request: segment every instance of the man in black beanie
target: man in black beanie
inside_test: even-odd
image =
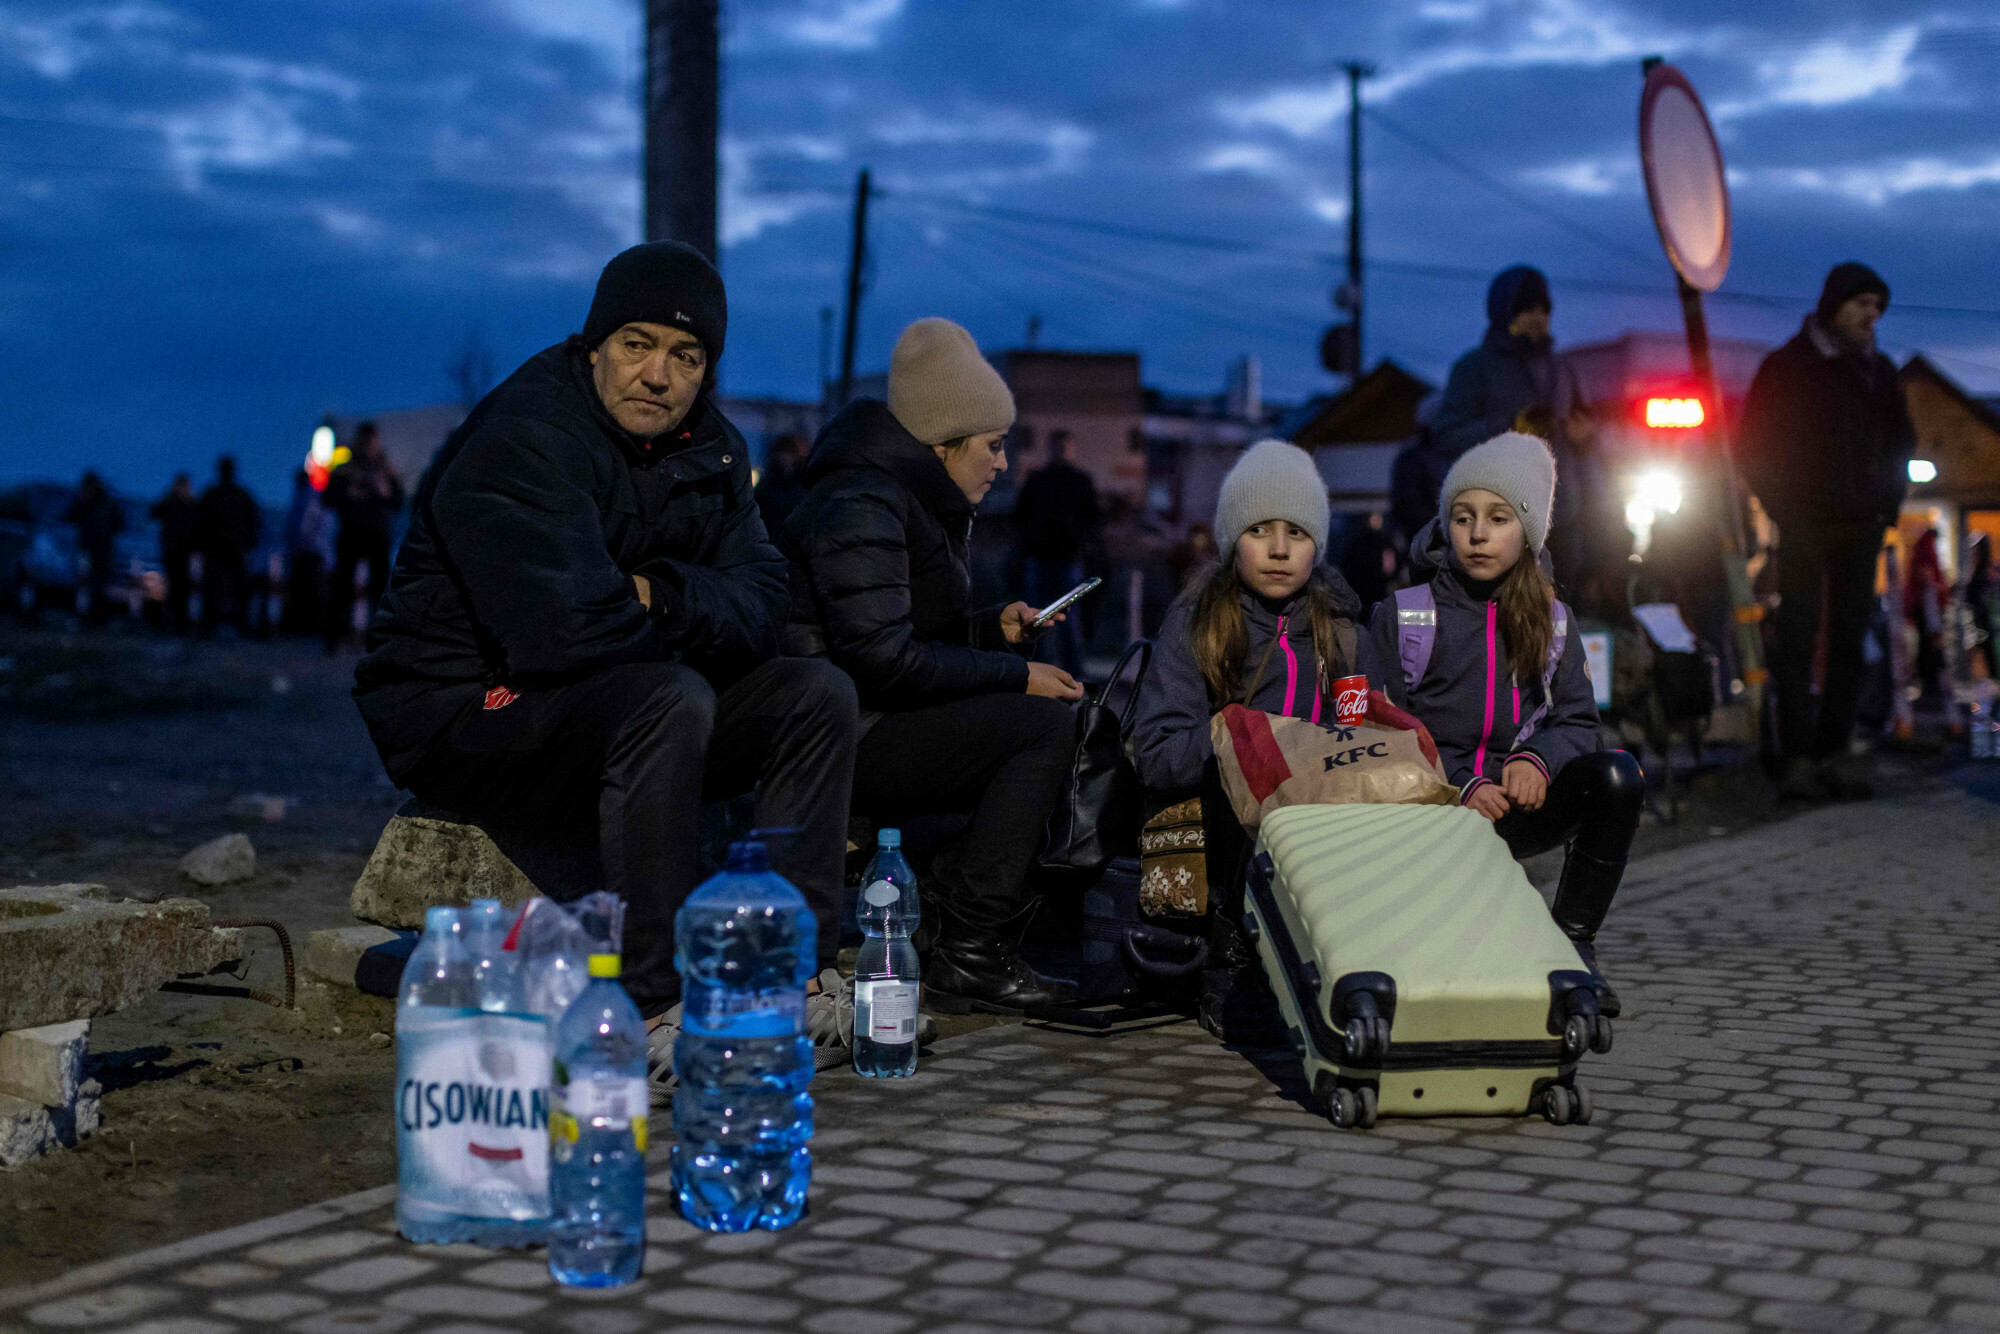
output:
[[[770,542],[753,497],[748,448],[709,393],[727,329],[721,276],[694,248],[661,241],[623,251],[604,268],[582,333],[536,355],[488,395],[441,447],[419,486],[409,531],[371,629],[353,692],[391,778],[425,802],[512,827],[594,821],[607,885],[626,900],[624,983],[650,1021],[667,1020],[680,990],[673,962],[673,916],[697,883],[698,811],[704,798],[757,790],[757,823],[800,830],[772,846],[773,862],[816,910],[822,962],[834,958],[858,713],[852,681],[830,662],[778,657],[778,635],[787,607],[787,563]],[[809,1018],[819,1036],[838,1038],[839,1006],[815,1003]],[[670,1054],[671,1022],[654,1025],[656,1056]]]
[[[1488,326],[1480,344],[1455,362],[1432,420],[1419,444],[1424,468],[1406,467],[1409,479],[1430,478],[1427,495],[1399,497],[1399,508],[1412,514],[1435,510],[1437,481],[1467,449],[1508,431],[1527,431],[1547,440],[1557,461],[1558,485],[1548,547],[1560,587],[1572,601],[1589,601],[1585,584],[1599,570],[1619,567],[1626,553],[1624,529],[1597,455],[1595,426],[1587,411],[1574,369],[1556,351],[1551,332],[1552,299],[1546,276],[1532,266],[1518,265],[1501,271],[1491,282],[1486,301]]]
[[[1815,311],[1807,316],[1799,333],[1764,359],[1747,394],[1736,445],[1742,473],[1779,530],[1777,644],[1774,668],[1784,766],[1781,791],[1787,799],[1870,796],[1866,756],[1848,755],[1862,675],[1862,646],[1870,614],[1877,558],[1886,528],[1897,523],[1916,437],[1895,365],[1875,348],[1874,327],[1888,305],[1889,286],[1869,267],[1849,261],[1831,269]],[[1815,718],[1811,687],[1823,605],[1825,609],[1825,665]]]

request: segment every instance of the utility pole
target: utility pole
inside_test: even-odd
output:
[[[853,214],[852,241],[848,274],[838,393],[833,408],[837,410],[851,400],[858,320],[866,255],[867,211],[870,192],[870,172],[863,167],[858,174]]]
[[[834,315],[834,309],[830,306],[821,306],[819,313],[818,379],[819,394],[823,405],[831,387],[831,368],[830,364]]]
[[[1351,304],[1349,308],[1353,330],[1352,354],[1355,380],[1359,379],[1364,370],[1363,345],[1363,271],[1361,81],[1375,72],[1375,66],[1358,62],[1346,62],[1344,66],[1349,82],[1349,157],[1350,197],[1347,256],[1348,286]]]
[[[717,261],[717,153],[719,110],[719,73],[718,0],[646,0],[644,225],[646,240],[672,239],[691,244],[712,261]]]

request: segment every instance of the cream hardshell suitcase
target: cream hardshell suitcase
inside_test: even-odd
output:
[[[1573,1077],[1584,1050],[1609,1051],[1611,1022],[1599,1013],[1591,975],[1490,823],[1464,807],[1384,805],[1282,807],[1265,817],[1247,877],[1245,928],[1257,946],[1317,1102],[1340,1127],[1372,1125],[1376,1115],[1542,1114],[1555,1123],[1589,1120],[1590,1098]]]

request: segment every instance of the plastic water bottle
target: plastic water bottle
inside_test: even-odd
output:
[[[857,915],[864,937],[855,970],[853,1054],[855,1071],[867,1077],[904,1078],[916,1071],[920,964],[911,939],[920,919],[920,907],[915,876],[900,850],[900,830],[886,827],[878,832],[878,850],[864,874]]]
[[[539,1016],[483,1009],[480,977],[458,908],[434,907],[427,912],[424,932],[403,973],[398,1011],[396,1116],[399,1172],[398,1227],[411,1241],[516,1246],[543,1241],[547,1222],[549,1058],[548,1026]]]
[[[676,1042],[672,1178],[682,1213],[690,1222],[709,1231],[738,1232],[757,1226],[777,1230],[795,1222],[804,1210],[809,1183],[813,1104],[807,1089],[814,1072],[812,1046],[805,1030],[805,985],[816,971],[817,923],[798,890],[771,870],[762,842],[733,843],[725,867],[692,894],[675,917],[676,964],[683,978],[683,1025]]]
[[[1995,758],[1995,730],[1996,722],[1994,702],[1990,697],[1975,695],[1968,701],[1968,724],[1969,758],[1978,760]]]
[[[554,1281],[567,1286],[608,1287],[629,1283],[639,1275],[645,1244],[645,1195],[648,1099],[646,1030],[642,1017],[618,980],[621,959],[615,954],[592,954],[587,964],[591,980],[556,1026],[552,1126],[551,1205],[548,1263]]]
[[[503,948],[510,923],[500,900],[482,897],[473,901],[465,916],[466,943],[473,963],[477,995],[476,1004],[482,1011],[500,1013],[521,1012],[527,1009],[517,957]]]

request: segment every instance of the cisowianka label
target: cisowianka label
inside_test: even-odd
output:
[[[400,1192],[408,1203],[438,1214],[523,1221],[545,1217],[548,1212],[548,1150],[551,1062],[546,1021],[539,1017],[443,1007],[404,1007],[397,1012],[397,1122]]]
[[[916,1035],[918,1007],[918,984],[886,980],[856,980],[855,995],[857,1017],[865,1010],[868,1017],[868,1036],[874,1043],[896,1045],[913,1041]]]

